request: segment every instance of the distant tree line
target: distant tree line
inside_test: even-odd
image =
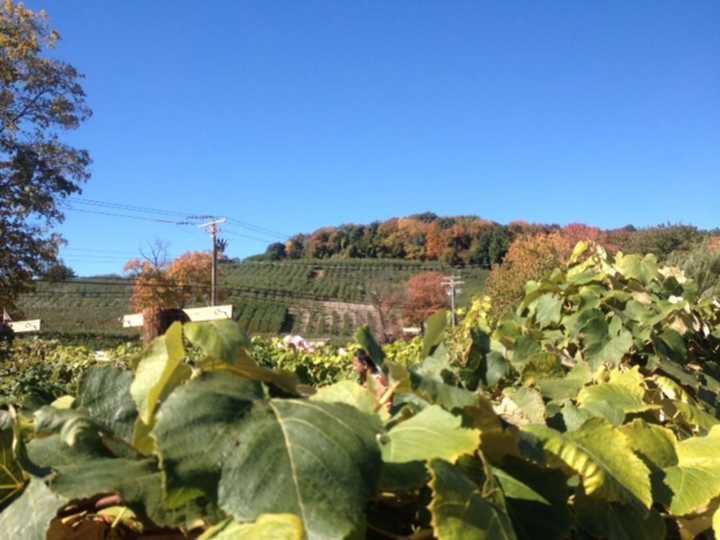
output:
[[[263,254],[255,256],[253,260],[315,259],[390,258],[441,262],[456,266],[477,265],[488,269],[502,262],[512,243],[516,238],[559,233],[570,241],[592,240],[602,244],[614,251],[635,252],[652,252],[662,258],[677,250],[689,249],[710,233],[688,225],[662,225],[639,229],[630,225],[620,229],[604,230],[582,224],[573,224],[562,227],[556,224],[534,224],[518,221],[505,225],[472,216],[442,217],[429,212],[401,218],[393,218],[383,222],[376,221],[366,225],[347,224],[336,227],[323,227],[310,234],[297,234],[284,243],[272,243]]]

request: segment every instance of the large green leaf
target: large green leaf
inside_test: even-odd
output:
[[[435,376],[423,376],[414,369],[410,369],[400,364],[389,362],[387,364],[390,377],[390,383],[395,389],[395,403],[405,400],[423,400],[432,404],[437,404],[448,410],[459,409],[476,404],[477,400],[476,394],[462,388],[441,382]]]
[[[592,319],[582,330],[585,346],[585,354],[594,372],[603,365],[617,366],[625,355],[629,352],[633,344],[632,334],[619,324],[620,319],[614,316],[609,325],[605,320],[600,318]]]
[[[155,339],[150,350],[141,359],[137,367],[135,377],[130,388],[130,392],[138,408],[139,416],[133,432],[133,443],[135,447],[146,453],[152,453],[153,448],[149,433],[154,425],[156,407],[177,386],[190,378],[191,372],[190,368],[182,362],[185,356],[182,338],[182,325],[176,321],[164,335]]]
[[[438,540],[515,540],[516,536],[505,508],[485,494],[485,490],[477,484],[459,467],[442,460],[437,459],[429,462],[428,467],[431,476],[430,485],[433,497],[429,508],[431,513],[433,531]]]
[[[641,419],[635,419],[634,421],[621,427],[621,431],[625,434],[629,444],[633,450],[644,462],[648,467],[651,473],[651,482],[654,501],[668,504],[671,498],[671,494],[665,480],[666,475],[663,469],[677,464],[677,452],[676,448],[677,440],[672,431],[655,424],[651,424]]]
[[[422,358],[429,356],[437,346],[441,343],[447,323],[447,310],[440,310],[429,317],[425,323],[426,327],[425,334],[423,339]]]
[[[649,508],[652,503],[650,476],[647,466],[634,454],[623,432],[609,424],[603,419],[594,418],[589,420],[579,429],[573,432],[561,433],[542,425],[531,425],[523,428],[523,432],[530,434],[539,441],[544,451],[557,461],[578,474],[581,478],[585,493],[608,501],[636,504]]]
[[[311,396],[312,401],[343,403],[350,405],[368,414],[376,414],[380,408],[378,398],[374,395],[365,387],[353,381],[340,381],[336,383],[319,388],[316,393]]]
[[[450,413],[435,404],[423,410],[415,416],[393,427],[381,440],[383,460],[390,463],[404,463],[414,461],[422,461],[438,458],[454,463],[461,455],[473,453],[478,447],[480,443],[480,431],[461,428],[461,418]]]
[[[49,489],[41,479],[33,478],[29,483],[23,494],[8,507],[0,513],[0,528],[3,538],[18,540],[46,540],[49,526],[59,509],[63,507],[68,501],[63,497],[59,496]]]
[[[89,369],[81,382],[77,398],[73,408],[86,410],[92,418],[98,421],[107,429],[125,441],[131,441],[134,426],[137,416],[137,409],[130,393],[130,389],[133,379],[133,375],[131,371],[113,367],[94,367]]]
[[[378,480],[381,460],[376,438],[381,428],[378,419],[343,403],[328,403],[306,400],[259,399],[258,391],[250,382],[226,373],[206,374],[175,390],[161,406],[153,434],[157,442],[170,494],[179,490],[200,490],[217,499],[221,508],[240,521],[251,521],[266,513],[291,513],[300,516],[309,538],[334,538],[357,537],[364,533],[364,507]]]
[[[231,520],[227,520],[207,530],[196,540],[304,540],[305,536],[301,519],[294,514],[262,514],[254,523],[239,523]]]
[[[615,259],[615,268],[624,276],[629,279],[634,279],[642,283],[647,285],[657,276],[658,270],[657,258],[654,255],[650,254],[644,256],[636,254],[625,255],[618,253]]]
[[[595,416],[603,417],[615,425],[621,425],[624,421],[627,414],[643,412],[659,408],[659,407],[644,402],[642,392],[638,392],[621,384],[606,383],[583,387],[577,397],[578,404]]]
[[[541,327],[545,327],[558,324],[560,321],[563,302],[561,298],[554,294],[548,293],[541,296],[536,300],[535,307],[535,320],[539,323]]]
[[[183,325],[184,335],[193,345],[200,348],[209,357],[232,364],[236,362],[247,354],[247,350],[251,343],[236,321],[228,320],[218,320],[205,322],[191,322]]]
[[[665,468],[665,482],[670,488],[672,492],[672,499],[669,505],[669,510],[673,515],[682,516],[701,511],[714,499],[720,496],[720,426],[714,426],[706,437],[693,437],[680,442],[676,445],[677,453],[677,464]]]

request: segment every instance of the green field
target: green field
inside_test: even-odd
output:
[[[441,263],[394,260],[360,259],[356,260],[305,260],[274,262],[225,263],[220,266],[220,285],[223,292],[223,303],[233,303],[234,318],[251,334],[295,333],[316,338],[341,338],[349,336],[362,324],[375,324],[375,315],[367,300],[367,292],[370,287],[383,282],[401,283],[420,272],[435,271],[462,276],[466,283],[459,300],[461,306],[481,290],[488,271],[480,268],[454,269]],[[22,296],[18,304],[26,319],[43,319],[43,333],[80,335],[85,334],[98,334],[106,336],[131,337],[139,335],[138,329],[124,329],[119,319],[129,312],[129,302],[132,288],[127,280],[116,278],[83,278],[61,283],[38,282],[36,291]]]

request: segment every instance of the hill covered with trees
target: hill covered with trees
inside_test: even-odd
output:
[[[296,234],[285,242],[270,244],[264,254],[251,258],[257,260],[353,258],[403,259],[407,260],[436,261],[455,266],[477,265],[489,269],[503,260],[511,244],[516,238],[559,232],[571,243],[584,240],[594,241],[613,251],[621,250],[626,253],[652,253],[662,258],[677,250],[686,250],[713,233],[688,225],[661,225],[639,229],[631,225],[618,229],[606,230],[582,224],[559,225],[555,224],[531,224],[520,220],[506,225],[473,216],[442,217],[430,212],[364,224],[346,224],[335,227],[323,227],[309,234]]]

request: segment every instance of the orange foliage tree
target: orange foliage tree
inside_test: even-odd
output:
[[[184,308],[188,303],[204,301],[209,297],[210,291],[212,256],[208,253],[204,252],[188,252],[170,263],[154,260],[132,259],[124,266],[124,272],[128,273],[134,279],[133,292],[130,305],[132,310],[141,311],[149,308],[158,309]]]
[[[486,292],[492,300],[492,312],[495,317],[499,317],[511,311],[523,298],[526,281],[540,279],[567,260],[572,252],[575,244],[573,239],[559,232],[552,233],[518,237],[511,245],[503,263],[493,267],[486,284]]]
[[[447,306],[448,299],[446,290],[442,284],[442,281],[445,276],[441,273],[437,272],[424,272],[411,277],[408,281],[406,288],[405,303],[403,313],[406,321],[411,324],[420,324],[437,311]]]

